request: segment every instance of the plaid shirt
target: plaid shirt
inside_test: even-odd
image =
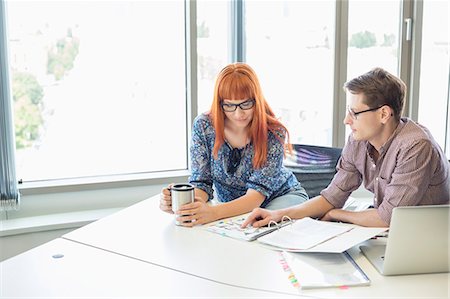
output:
[[[341,208],[351,193],[363,183],[365,188],[374,194],[374,200],[373,204],[382,220],[389,224],[393,208],[400,206],[431,205],[448,204],[450,196],[450,171],[449,163],[443,152],[426,128],[407,118],[402,118],[398,126],[390,138],[381,148],[379,159],[375,162],[372,154],[375,150],[368,141],[356,141],[350,136],[337,166],[337,173],[328,187],[320,193],[336,208]]]

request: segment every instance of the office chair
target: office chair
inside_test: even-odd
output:
[[[298,180],[305,189],[310,198],[312,198],[320,194],[321,191],[327,187],[333,178],[336,172],[336,165],[341,155],[342,149],[340,148],[297,144],[293,144],[293,156],[287,156],[283,164],[294,173]]]

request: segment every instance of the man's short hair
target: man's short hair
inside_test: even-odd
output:
[[[395,118],[399,120],[403,112],[405,103],[406,87],[405,83],[400,79],[381,68],[375,68],[370,71],[349,81],[344,84],[344,89],[347,90],[353,94],[358,94],[363,93],[365,97],[364,103],[371,108],[379,107],[383,105],[387,105],[393,109]]]

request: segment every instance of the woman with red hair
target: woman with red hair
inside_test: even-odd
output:
[[[249,212],[258,207],[264,207],[268,209],[278,209],[302,203],[309,198],[292,172],[283,167],[284,152],[290,151],[288,130],[276,117],[263,95],[258,78],[251,67],[243,63],[235,63],[227,66],[219,73],[215,86],[213,102],[210,111],[197,117],[193,124],[191,148],[191,175],[189,180],[195,187],[195,202],[183,206],[176,213],[180,215],[177,219],[184,227],[207,223],[217,220]],[[170,191],[165,187],[161,193],[160,209],[172,214]],[[213,198],[213,185],[219,205],[210,205],[206,203]]]

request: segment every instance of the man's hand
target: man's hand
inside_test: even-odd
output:
[[[334,213],[339,209],[332,209],[330,210],[329,210],[326,214],[322,216],[320,220],[325,221],[336,221],[338,220],[334,217]]]
[[[361,211],[349,211],[341,209],[332,209],[323,215],[320,220],[325,221],[337,221],[355,224],[368,227],[388,227],[389,225],[380,218],[376,209],[372,208]]]

